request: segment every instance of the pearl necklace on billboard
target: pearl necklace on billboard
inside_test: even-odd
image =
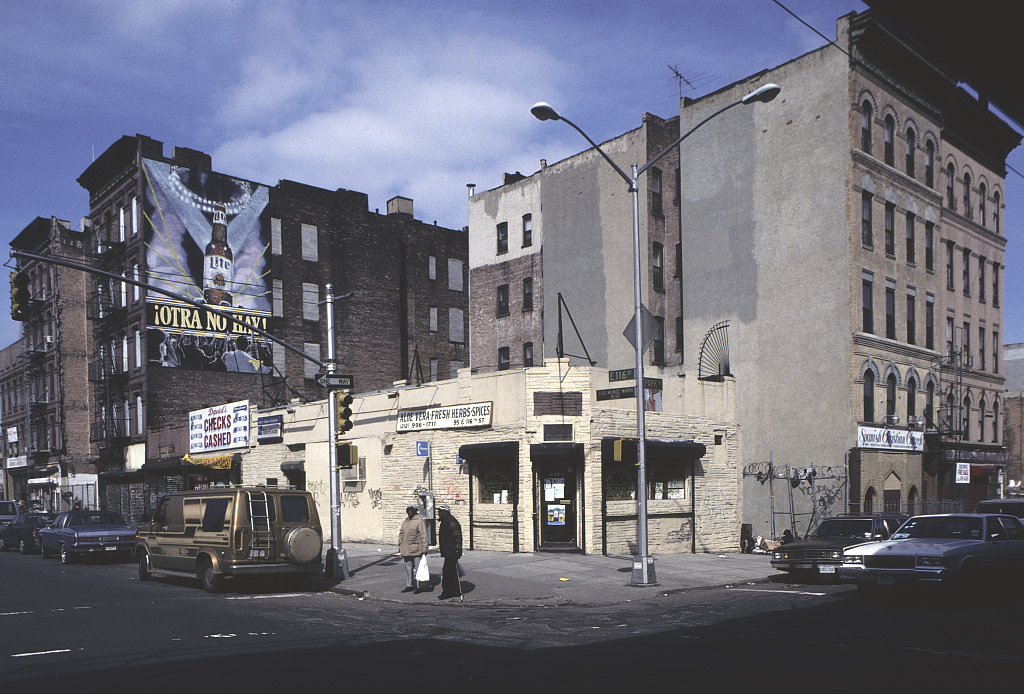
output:
[[[188,204],[200,210],[205,213],[212,214],[217,204],[223,205],[227,214],[233,216],[239,214],[249,203],[252,193],[250,184],[246,181],[230,178],[233,183],[237,186],[240,194],[229,201],[213,201],[204,197],[187,187],[180,177],[181,167],[171,165],[168,180],[171,190],[179,200]]]

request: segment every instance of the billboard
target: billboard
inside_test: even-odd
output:
[[[190,433],[189,442],[189,454],[199,453],[239,447],[247,447],[249,443],[249,401],[239,401],[202,410],[190,411],[189,416]]]
[[[147,281],[152,285],[194,301],[208,303],[242,321],[243,325],[159,294],[147,297],[148,359],[151,365],[171,368],[269,373],[273,367],[269,341],[255,333],[251,327],[267,330],[272,307],[269,273],[269,228],[263,214],[269,200],[269,190],[265,186],[219,174],[143,159],[142,164],[146,193],[144,201]]]

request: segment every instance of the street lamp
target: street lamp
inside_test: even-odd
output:
[[[695,131],[709,121],[734,106],[772,101],[782,89],[776,84],[770,83],[756,89],[738,100],[724,106],[702,120],[641,167],[634,162],[631,166],[631,175],[624,172],[606,152],[573,122],[565,118],[546,102],[540,102],[531,107],[531,113],[539,120],[562,120],[585,138],[625,181],[632,196],[633,216],[633,268],[634,302],[635,391],[637,414],[637,455],[638,555],[634,558],[631,585],[652,585],[656,583],[653,557],[648,555],[646,487],[646,458],[643,359],[645,347],[643,340],[643,322],[641,298],[641,254],[639,220],[638,176],[648,169]]]

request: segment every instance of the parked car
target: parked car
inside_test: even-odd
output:
[[[37,536],[41,552],[44,557],[58,553],[63,564],[71,563],[76,557],[88,555],[108,555],[115,553],[130,555],[134,550],[136,539],[136,529],[126,524],[118,513],[111,511],[85,510],[72,510],[58,515],[51,524],[38,529]]]
[[[1016,498],[992,499],[982,501],[977,504],[974,510],[975,513],[993,513],[1013,515],[1019,518],[1024,518],[1024,498]]]
[[[837,569],[842,565],[844,549],[864,542],[886,540],[909,516],[896,514],[865,514],[851,515],[847,514],[827,519],[821,522],[814,532],[804,540],[787,543],[773,550],[771,563],[776,569],[798,575],[836,577]]]
[[[44,512],[19,513],[12,522],[0,530],[0,551],[7,551],[17,548],[23,555],[35,551],[37,547],[36,536],[37,529],[50,524],[55,518],[55,514]]]
[[[10,501],[4,500],[0,502],[0,525],[7,525],[12,522],[19,512],[15,501]]]
[[[313,496],[307,491],[284,487],[222,487],[170,494],[159,499],[151,521],[139,527],[137,558],[140,581],[150,580],[153,571],[195,575],[205,590],[215,592],[223,588],[225,579],[236,576],[290,576],[297,582],[321,575],[323,542],[318,510]]]
[[[1024,578],[1024,526],[1019,518],[1003,514],[960,514],[914,516],[900,527],[888,541],[858,545],[845,550],[840,575],[841,580],[856,582],[860,590],[869,591],[879,586],[893,586],[923,583],[977,587],[992,583],[1012,583]]]

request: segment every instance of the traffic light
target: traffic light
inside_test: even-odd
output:
[[[350,469],[356,466],[358,462],[358,450],[356,444],[346,443],[336,445],[336,464],[338,468]]]
[[[14,320],[19,321],[26,321],[28,318],[28,313],[29,303],[31,299],[29,289],[29,276],[23,272],[10,272],[11,290],[11,315]]]
[[[337,421],[337,434],[344,434],[353,428],[353,422],[351,421],[352,413],[351,406],[353,399],[349,393],[342,391],[336,391]]]

